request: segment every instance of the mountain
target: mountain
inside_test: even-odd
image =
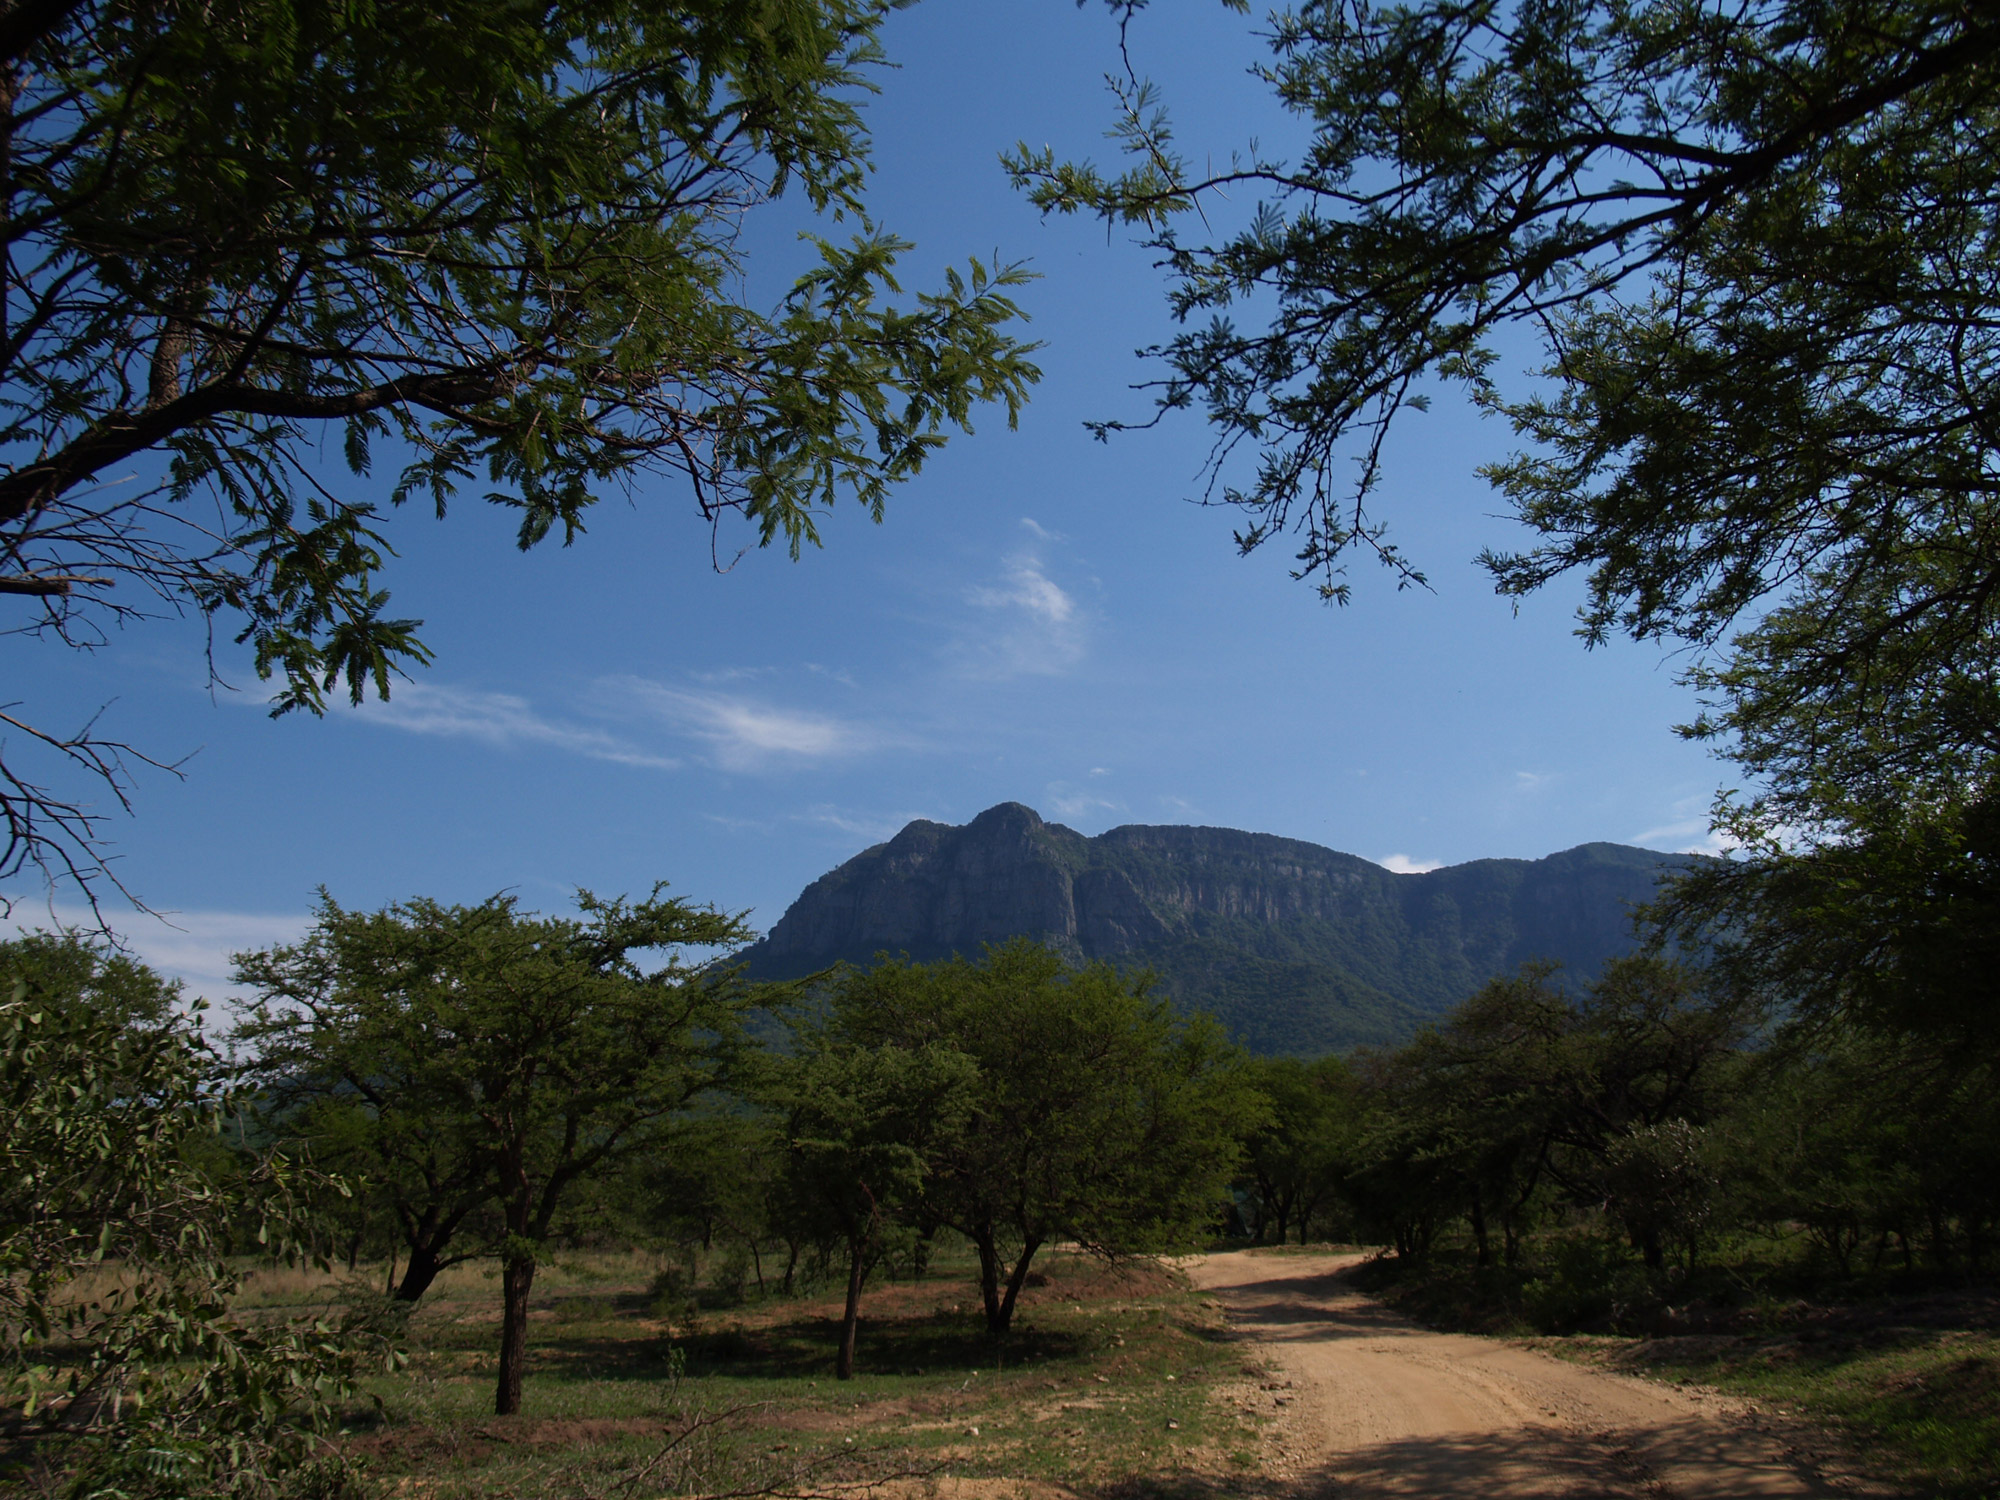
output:
[[[1533,958],[1555,959],[1572,979],[1587,979],[1608,959],[1633,947],[1630,909],[1652,897],[1661,872],[1688,866],[1692,857],[1595,842],[1537,860],[1489,859],[1403,876],[1356,856],[1277,836],[1209,827],[1125,825],[1088,838],[1017,803],[1003,803],[961,826],[919,820],[813,882],[744,958],[754,978],[798,978],[841,960],[866,965],[882,950],[920,960],[979,953],[983,944],[1028,934],[1080,958],[1153,969],[1178,1004],[1212,1011],[1254,1052],[1309,1055],[1358,1044],[1393,1044],[1464,999],[1486,980]]]

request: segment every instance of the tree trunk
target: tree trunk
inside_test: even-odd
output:
[[[435,1247],[429,1244],[412,1244],[410,1248],[410,1258],[400,1283],[396,1286],[395,1296],[398,1301],[413,1302],[418,1301],[434,1280],[440,1269],[440,1259]]]
[[[1001,1310],[1000,1263],[993,1227],[989,1224],[976,1225],[972,1235],[978,1252],[980,1268],[980,1285],[985,1315],[990,1332],[998,1333],[1006,1330]]]
[[[1655,1228],[1647,1227],[1637,1235],[1644,1263],[1649,1270],[1657,1272],[1664,1270],[1664,1250],[1660,1235]]]
[[[1953,1258],[1941,1206],[1934,1201],[1927,1205],[1930,1233],[1931,1249],[1934,1261],[1940,1269],[1948,1271],[1952,1269]]]
[[[836,1377],[841,1380],[851,1379],[854,1372],[860,1298],[866,1271],[867,1245],[865,1241],[850,1241],[850,1265],[842,1327],[836,1366]]]
[[[502,1270],[503,1298],[503,1319],[495,1413],[502,1416],[515,1414],[520,1410],[525,1366],[529,1297],[536,1268],[533,1258],[505,1260]]]
[[[997,1318],[989,1317],[989,1331],[997,1335],[1007,1333],[1011,1326],[1011,1320],[1019,1293],[1025,1283],[1030,1262],[1042,1242],[1036,1238],[1029,1238],[1025,1242],[1020,1256],[1008,1280],[1003,1299],[999,1307]]]
[[[1476,1243],[1477,1263],[1480,1267],[1489,1267],[1492,1261],[1486,1218],[1481,1197],[1475,1193],[1471,1201],[1469,1217]]]

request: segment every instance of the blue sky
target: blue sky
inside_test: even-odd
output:
[[[769,925],[807,882],[917,816],[958,823],[1008,798],[1090,834],[1126,822],[1191,822],[1280,832],[1410,869],[1488,856],[1538,856],[1588,840],[1704,848],[1707,804],[1727,769],[1670,733],[1695,707],[1663,652],[1626,643],[1586,653],[1572,634],[1576,589],[1556,586],[1515,613],[1471,561],[1481,547],[1523,541],[1474,468],[1508,450],[1508,433],[1447,397],[1397,433],[1380,506],[1434,589],[1398,593],[1381,570],[1357,565],[1353,605],[1330,609],[1287,575],[1288,547],[1237,558],[1230,514],[1189,504],[1206,444],[1198,416],[1098,445],[1083,420],[1147,415],[1134,349],[1169,332],[1161,280],[1130,238],[1081,221],[1043,222],[1007,185],[996,156],[1017,139],[1103,160],[1117,28],[1105,13],[1061,0],[930,0],[890,22],[891,72],[870,108],[879,170],[871,201],[883,223],[917,242],[905,285],[926,286],[970,253],[1029,261],[1042,278],[1023,292],[1046,375],[1017,432],[992,413],[893,498],[883,526],[851,508],[801,562],[756,551],[720,575],[689,497],[670,482],[601,509],[577,547],[517,554],[506,517],[468,500],[446,522],[401,515],[390,582],[401,612],[423,617],[438,663],[383,706],[273,722],[244,662],[219,649],[227,690],[210,691],[198,624],[146,624],[87,657],[7,638],[11,694],[58,723],[103,709],[102,728],[182,767],[138,776],[134,815],[107,825],[122,879],[171,923],[113,908],[113,923],[141,954],[217,994],[228,951],[296,933],[319,885],[360,907],[418,894],[470,901],[510,888],[530,907],[561,908],[576,888],[641,893],[656,879]],[[1224,158],[1254,137],[1281,154],[1297,134],[1244,71],[1260,54],[1251,23],[1212,4],[1149,9],[1131,30],[1134,64],[1161,83],[1190,156]],[[781,209],[753,231],[758,263],[776,286],[799,222]],[[46,913],[45,899],[18,881],[16,921]]]

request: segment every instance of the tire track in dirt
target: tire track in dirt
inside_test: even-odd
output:
[[[1282,1400],[1278,1447],[1288,1478],[1347,1497],[1648,1497],[1652,1500],[1715,1500],[1878,1493],[1829,1476],[1746,1402],[1712,1392],[1674,1388],[1563,1361],[1501,1340],[1424,1330],[1349,1284],[1340,1274],[1363,1257],[1230,1252],[1186,1263],[1192,1281],[1222,1303],[1233,1329],[1291,1383]]]

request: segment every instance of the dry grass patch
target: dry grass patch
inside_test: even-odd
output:
[[[888,1490],[890,1500],[958,1500],[1057,1500],[1139,1484],[1192,1494],[1235,1485],[1257,1471],[1263,1413],[1246,1398],[1264,1372],[1245,1367],[1214,1302],[1191,1291],[1175,1269],[1150,1262],[1108,1265],[1075,1253],[1046,1254],[1004,1340],[986,1335],[970,1261],[945,1261],[923,1280],[880,1284],[865,1297],[857,1379],[831,1378],[840,1306],[831,1294],[699,1310],[693,1326],[657,1315],[648,1289],[658,1261],[606,1258],[538,1288],[524,1413],[512,1419],[490,1417],[495,1334],[485,1309],[498,1299],[490,1280],[439,1285],[411,1322],[415,1359],[410,1376],[380,1382],[381,1417],[358,1411],[348,1441],[392,1491],[443,1500],[498,1495],[566,1500],[612,1495],[692,1422],[709,1423],[674,1463],[693,1488],[741,1490],[763,1482]]]

